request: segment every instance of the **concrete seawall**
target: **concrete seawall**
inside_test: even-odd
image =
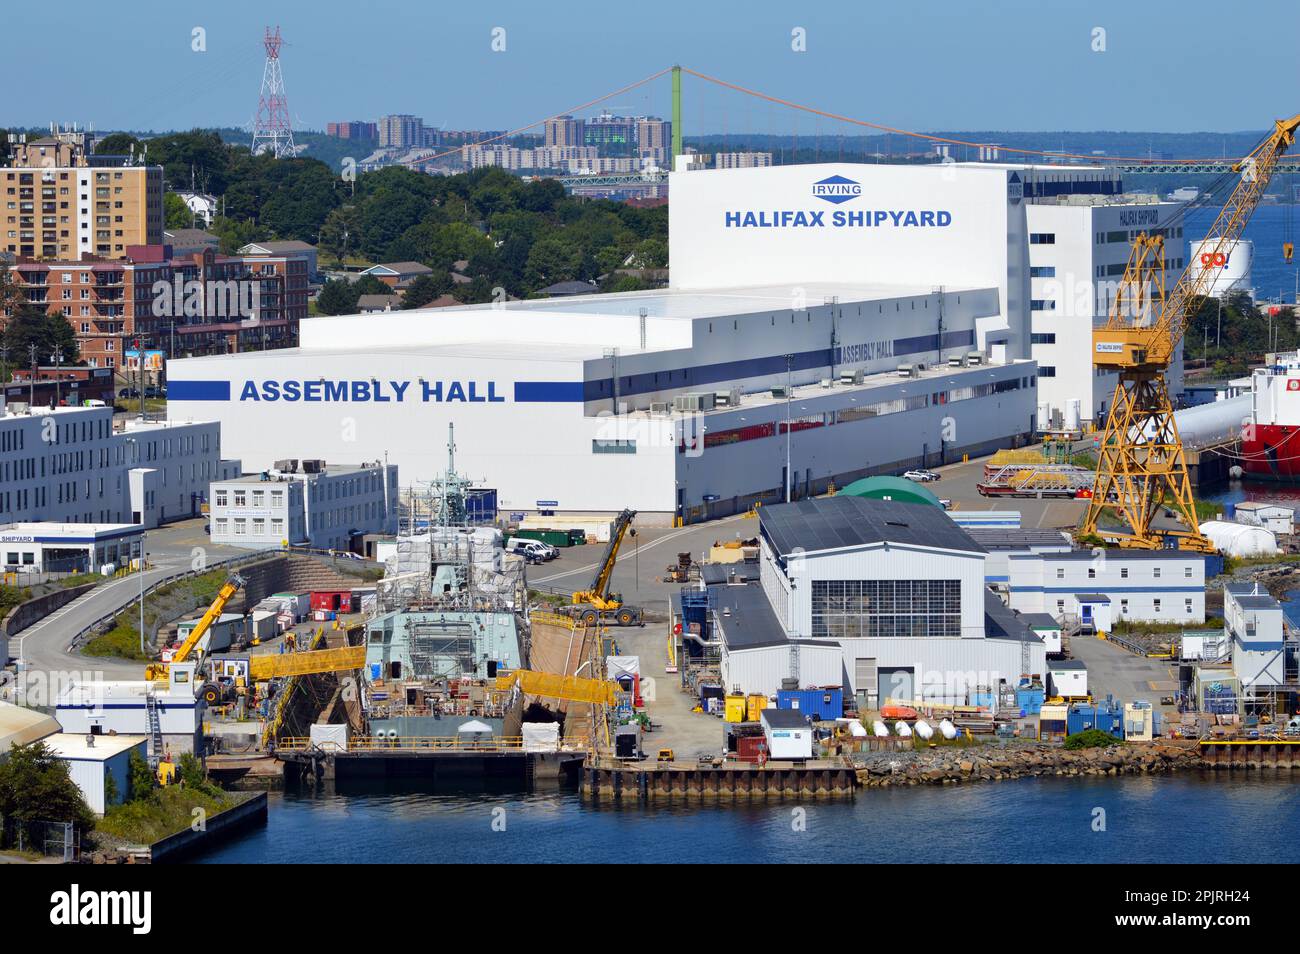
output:
[[[208,819],[204,830],[194,831],[188,829],[155,842],[150,848],[150,859],[152,863],[167,863],[181,860],[198,852],[212,848],[218,843],[250,827],[266,824],[268,799],[265,792],[257,792],[239,804]]]

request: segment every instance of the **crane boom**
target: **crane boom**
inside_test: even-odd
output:
[[[244,584],[244,579],[237,573],[232,573],[222,585],[209,607],[193,627],[186,638],[173,654],[170,663],[151,664],[147,667],[146,678],[152,680],[167,680],[170,665],[185,662],[200,644],[212,625],[220,618],[228,602]]]
[[[1241,175],[1201,246],[1207,257],[1204,261],[1189,262],[1170,292],[1164,292],[1164,234],[1139,234],[1135,239],[1128,264],[1105,323],[1093,332],[1093,363],[1099,370],[1119,373],[1100,443],[1096,478],[1080,534],[1101,537],[1127,547],[1155,549],[1165,546],[1167,537],[1183,549],[1210,552],[1214,546],[1200,533],[1184,451],[1164,377],[1200,300],[1209,292],[1224,262],[1264,194],[1283,154],[1294,143],[1300,116],[1275,121],[1275,131],[1232,168]],[[1152,529],[1156,513],[1166,504],[1176,511],[1184,528],[1164,533]],[[1111,510],[1127,525],[1128,530],[1099,529],[1099,517]]]
[[[625,508],[615,520],[611,532],[610,539],[596,572],[593,582],[587,590],[575,592],[573,596],[573,604],[590,604],[601,609],[612,609],[617,607],[610,605],[609,585],[623,539],[630,528],[637,511]]]

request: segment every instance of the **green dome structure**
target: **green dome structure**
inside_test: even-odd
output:
[[[940,500],[932,492],[922,485],[902,477],[888,476],[874,476],[855,481],[838,491],[837,495],[854,496],[865,498],[917,504],[928,504],[943,509]]]

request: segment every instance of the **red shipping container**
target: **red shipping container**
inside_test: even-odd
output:
[[[352,591],[312,591],[311,596],[311,610],[322,610],[342,612],[351,612]]]
[[[755,764],[763,764],[768,758],[767,752],[766,739],[760,735],[753,736],[743,736],[737,739],[737,760]]]

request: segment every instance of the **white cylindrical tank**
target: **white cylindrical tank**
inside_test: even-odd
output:
[[[1081,411],[1081,399],[1075,398],[1071,398],[1067,400],[1065,411],[1064,429],[1068,431],[1074,431],[1080,429]]]
[[[941,733],[945,739],[950,740],[955,739],[958,733],[956,728],[952,722],[947,719],[943,719],[939,726]]]
[[[933,737],[934,731],[924,720],[917,720],[914,726],[915,734],[924,740],[928,740]]]
[[[873,734],[877,737],[889,737],[889,730],[886,724],[880,720],[873,720],[872,727]]]
[[[1037,407],[1037,411],[1036,426],[1039,431],[1045,431],[1051,428],[1051,409],[1049,403],[1040,403]]]
[[[1277,553],[1276,538],[1272,532],[1262,527],[1242,524],[1233,522],[1212,520],[1201,524],[1199,529],[1202,534],[1208,538],[1215,547],[1226,555],[1238,557],[1269,556]]]
[[[1245,394],[1235,397],[1186,408],[1175,413],[1175,420],[1181,439],[1185,445],[1203,445],[1240,435],[1252,419],[1252,395]]]
[[[913,733],[911,727],[905,722],[900,720],[895,723],[895,730],[897,735],[901,737],[911,737]]]
[[[1214,277],[1208,294],[1216,298],[1230,292],[1246,292],[1253,300],[1254,292],[1252,283],[1253,241],[1241,239],[1234,243],[1222,243],[1222,249],[1218,240],[1206,240],[1189,243],[1189,274],[1198,278],[1201,270],[1210,269]]]

